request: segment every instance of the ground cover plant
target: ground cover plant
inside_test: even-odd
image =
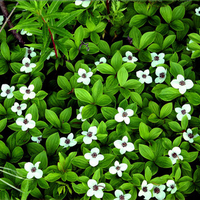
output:
[[[87,200],[91,199],[116,200],[156,199],[179,200],[196,198],[200,197],[200,139],[199,135],[200,121],[199,115],[200,93],[200,72],[199,68],[200,56],[200,6],[199,1],[176,1],[150,0],[146,1],[108,0],[40,1],[32,0],[0,1],[1,14],[0,19],[0,89],[0,199],[78,199]]]

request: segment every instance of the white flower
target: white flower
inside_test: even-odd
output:
[[[91,151],[91,153],[87,153],[84,155],[85,159],[88,159],[89,160],[89,164],[93,167],[97,166],[99,164],[99,160],[100,161],[104,159],[104,156],[98,153],[101,151],[99,149],[95,147],[96,148],[92,148]]]
[[[190,44],[194,42],[193,40],[190,40],[189,43]],[[191,51],[187,46],[186,49],[187,51]],[[193,50],[192,53],[194,52]]]
[[[136,75],[139,79],[139,80],[142,84],[145,83],[149,84],[152,83],[152,78],[153,77],[149,76],[149,71],[147,68],[144,72],[141,70],[138,71],[137,70]]]
[[[60,140],[60,146],[63,146],[65,148],[75,146],[77,143],[78,142],[73,139],[74,137],[73,133],[71,133],[66,137],[68,138],[64,137],[61,137]]]
[[[178,114],[176,116],[179,121],[181,121],[184,116],[186,115],[189,121],[190,119],[191,121],[191,115],[188,113],[191,111],[191,107],[190,104],[184,104],[181,109],[180,107],[175,108],[175,110]]]
[[[153,197],[157,198],[157,200],[164,200],[164,199],[166,195],[166,192],[165,194],[164,189],[167,187],[164,185],[156,186],[158,185],[154,186],[153,191]]]
[[[88,7],[90,3],[91,0],[77,0],[75,1],[75,5],[79,6],[77,5],[82,5],[84,7]]]
[[[195,142],[194,141],[194,137],[195,138],[199,136],[199,134],[193,135],[192,131],[189,127],[187,130],[187,132],[183,132],[183,138],[187,141],[191,143]]]
[[[131,123],[130,122],[130,118],[129,117],[133,116],[134,112],[133,110],[129,109],[124,110],[123,108],[119,107],[117,108],[119,109],[117,109],[119,113],[115,115],[115,120],[118,122],[122,122],[123,121],[127,124]]]
[[[175,182],[172,180],[168,180],[166,184],[168,188],[167,189],[168,192],[172,192],[170,193],[173,194],[177,191],[177,188]]]
[[[36,64],[34,63],[30,63],[30,59],[26,57],[24,59],[23,57],[22,63],[23,65],[20,69],[21,72],[29,73],[32,72],[32,68],[35,68],[36,66]]]
[[[191,89],[194,85],[192,81],[188,79],[186,81],[183,76],[179,74],[178,76],[177,74],[177,79],[172,80],[171,83],[172,87],[177,88],[175,89],[179,89],[179,91],[182,95],[183,94],[185,93],[187,89]]]
[[[80,120],[81,118],[81,121],[85,121],[87,119],[82,119],[82,113],[81,115],[82,110],[84,107],[85,106],[81,106],[79,110],[80,113],[77,115],[77,119]]]
[[[114,166],[113,166],[109,168],[109,172],[112,174],[116,174],[116,172],[119,177],[123,176],[122,175],[122,171],[125,171],[127,169],[128,165],[125,163],[121,163],[120,165],[118,161],[115,161]]]
[[[130,51],[128,51],[124,54],[127,56],[122,58],[122,59],[124,62],[128,62],[133,63],[137,61],[138,59],[135,57],[133,55]]]
[[[4,24],[3,23],[4,17],[3,15],[0,15],[0,25]]]
[[[163,53],[158,54],[156,53],[151,53],[152,61],[151,66],[154,67],[155,67],[159,64],[164,64],[165,60],[164,61],[165,54]]]
[[[118,197],[113,200],[129,200],[131,198],[131,194],[122,194],[124,193],[120,190],[116,190],[115,192],[115,196]]]
[[[42,139],[42,135],[37,137],[32,136],[31,139],[31,140],[35,142],[40,143]]]
[[[33,84],[29,85],[28,89],[26,86],[23,86],[19,89],[20,93],[24,94],[23,97],[24,100],[27,100],[28,98],[32,99],[35,98],[35,94],[36,95],[34,91],[33,93],[34,88],[34,85]]]
[[[43,173],[44,172],[40,169],[38,169],[39,167],[40,162],[36,162],[36,163],[34,166],[31,162],[27,162],[24,166],[25,170],[28,171],[27,178],[30,179],[34,177],[38,179],[40,179],[42,177]]]
[[[52,57],[55,56],[55,51],[52,51],[48,56],[46,59],[49,60],[51,56]]]
[[[8,97],[6,98],[10,99],[14,96],[13,93],[14,89],[15,91],[15,86],[11,86],[11,87],[7,84],[2,84],[1,88],[2,92],[1,93],[1,97]]]
[[[90,78],[93,74],[93,72],[89,72],[87,73],[85,69],[80,68],[78,71],[78,75],[80,76],[77,80],[78,84],[79,83],[83,82],[84,85],[89,85],[90,81]]]
[[[32,113],[31,115],[30,113],[26,115],[25,118],[19,118],[16,120],[16,124],[20,126],[21,126],[22,131],[26,131],[28,129],[32,129],[34,128],[36,124],[35,121],[31,120],[32,118]]]
[[[30,33],[26,31],[23,29],[22,29],[20,33],[21,35],[25,35],[26,34],[28,36],[32,36],[32,33]]]
[[[23,103],[19,105],[19,103],[15,102],[13,106],[11,108],[12,111],[17,113],[18,116],[22,115],[22,110],[25,110],[27,108],[27,104]]]
[[[155,73],[158,77],[155,79],[155,83],[163,83],[165,81],[166,77],[167,69],[166,69],[163,67],[159,66],[158,68],[157,66]]]
[[[149,191],[153,188],[153,184],[149,183],[151,184],[147,184],[147,181],[145,180],[143,180],[141,187],[141,189],[138,194],[138,196],[144,196],[144,198],[145,200],[149,200],[152,196],[151,191]]]
[[[105,188],[105,184],[103,183],[101,183],[97,184],[96,180],[90,179],[89,179],[87,183],[88,187],[90,188],[87,192],[87,196],[91,197],[92,196],[94,195],[96,198],[102,198],[103,196],[103,191],[101,191]]]
[[[200,7],[199,7],[195,9],[195,14],[198,16],[200,16]]]
[[[125,136],[121,139],[123,140],[117,140],[114,142],[114,146],[119,149],[120,149],[120,153],[123,154],[127,151],[130,152],[134,150],[135,149],[133,144],[130,142],[128,142],[128,138],[129,137]]]
[[[105,57],[101,57],[100,60],[95,62],[95,64],[96,66],[103,63],[106,63],[107,61]]]
[[[26,51],[25,53],[25,57],[28,57],[30,54],[31,57],[35,57],[36,55],[35,51],[34,53],[34,48],[33,47],[27,48],[29,47],[25,47]]]
[[[97,132],[97,127],[95,126],[93,126],[89,128],[88,131],[83,131],[81,134],[86,136],[83,138],[83,142],[86,144],[90,144],[92,141],[93,140],[97,140],[97,137],[95,136]]]
[[[180,156],[181,150],[179,147],[174,147],[173,149],[168,151],[169,158],[171,159],[173,166],[175,164],[178,159],[179,159],[183,160],[183,156],[181,154]]]

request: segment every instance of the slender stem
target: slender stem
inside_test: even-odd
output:
[[[110,14],[109,5],[109,0],[106,0],[107,13]]]
[[[0,171],[7,174],[11,176],[13,176],[20,179],[25,179],[21,177],[10,173],[6,171],[4,171],[0,169]]]
[[[24,192],[14,186],[7,182],[2,179],[0,179],[0,181],[1,181],[7,185],[11,187],[20,192]]]

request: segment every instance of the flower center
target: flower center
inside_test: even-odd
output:
[[[6,91],[6,94],[9,94],[11,92],[8,88]]]
[[[29,121],[26,119],[24,119],[23,123],[26,124],[28,124]]]
[[[174,189],[174,185],[171,185],[171,188]]]
[[[127,112],[123,112],[122,115],[122,117],[127,117],[128,113]]]
[[[165,78],[165,73],[160,73],[160,78]]]
[[[189,138],[193,138],[195,136],[191,133],[189,133],[188,136]]]
[[[38,140],[41,141],[42,139],[42,137],[38,137]]]
[[[119,198],[121,200],[125,200],[124,195],[120,195]]]
[[[186,85],[185,84],[185,80],[184,82],[183,80],[178,83],[182,86]]]
[[[28,67],[30,66],[30,63],[25,63],[25,66]]]
[[[68,140],[67,138],[65,141],[66,144],[69,144],[70,142],[69,138]]]
[[[30,92],[30,89],[26,89],[26,93],[29,94],[30,94],[31,90]]]
[[[124,141],[122,144],[122,147],[126,147],[127,145],[126,141],[125,143]]]
[[[154,194],[155,193],[159,194],[160,192],[160,190],[157,186],[154,190]]]
[[[118,166],[117,165],[116,170],[120,170],[120,167]]]
[[[97,191],[98,190],[98,186],[96,185],[94,185],[93,188],[94,191]]]
[[[144,75],[143,73],[142,78],[146,78],[147,77],[145,73]]]
[[[102,61],[98,64],[102,64],[103,62]]]
[[[184,115],[186,114],[186,110],[185,109],[180,112]]]
[[[17,110],[21,110],[21,107],[19,106],[18,105]]]
[[[156,61],[160,60],[159,59],[159,56],[155,56],[154,59]]]
[[[32,53],[32,52],[29,48],[28,53],[28,54]]]
[[[86,78],[86,74],[84,72],[82,75],[82,78]]]
[[[33,167],[31,170],[31,172],[35,172],[36,171],[36,167]]]
[[[98,157],[97,156],[97,153],[94,152],[94,154],[93,152],[91,156],[94,158]]]
[[[147,192],[147,187],[143,187],[142,191],[143,190],[145,192]]]
[[[132,56],[129,55],[128,58],[128,60],[132,60]]]
[[[176,158],[177,156],[176,152],[175,154],[174,152],[172,155],[173,158]]]
[[[92,132],[88,132],[87,135],[88,137],[92,137]]]

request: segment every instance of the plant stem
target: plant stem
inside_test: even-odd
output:
[[[106,0],[107,13],[110,14],[109,5],[109,0]]]

